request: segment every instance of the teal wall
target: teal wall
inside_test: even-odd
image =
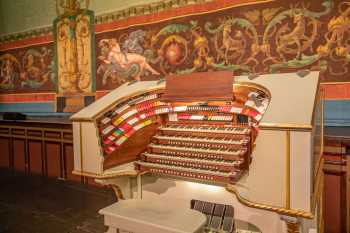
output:
[[[56,0],[0,0],[0,36],[7,34],[24,31],[35,28],[52,25],[53,20],[56,16]],[[159,2],[159,0],[90,0],[90,9],[95,11],[95,15],[111,12],[131,7],[132,6],[147,4],[154,2]]]
[[[325,124],[328,126],[350,126],[350,100],[329,100],[325,101]]]

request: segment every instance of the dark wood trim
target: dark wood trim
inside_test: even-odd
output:
[[[323,200],[329,205],[332,206],[334,203],[336,209],[333,215],[326,215],[328,223],[331,223],[334,219],[338,219],[337,225],[339,232],[347,232],[347,218],[349,218],[347,211],[347,206],[349,194],[347,193],[349,182],[347,182],[347,177],[349,176],[347,168],[349,164],[347,160],[348,155],[344,154],[339,154],[329,153],[324,155],[325,160],[324,163],[324,168],[323,170],[326,177],[333,178],[337,179],[337,184],[339,181],[339,187],[335,190],[330,190],[325,189],[325,192],[329,192],[328,199]],[[331,182],[331,178],[326,184],[325,182],[325,188],[329,185],[332,186]],[[342,147],[344,146],[340,141],[338,146]],[[329,195],[334,196],[331,199]],[[327,231],[327,225],[326,228]]]
[[[340,197],[340,202],[342,203],[342,207],[340,211],[341,223],[341,232],[347,232],[347,211],[346,207],[347,203],[347,176],[346,171],[340,179],[341,184]]]
[[[60,166],[60,178],[62,179],[66,178],[64,176],[64,155],[63,157],[64,151],[64,143],[62,140],[60,143],[60,164],[59,162]],[[63,139],[63,134],[61,134],[61,139]]]
[[[30,148],[31,141],[32,142],[40,143],[40,148],[42,144],[40,140],[27,139],[26,146],[27,144],[27,150],[28,166],[29,170],[28,171],[29,174],[33,173],[32,170],[33,170],[32,165],[32,160],[33,160]],[[40,172],[42,176],[46,175],[44,173],[43,165],[44,161],[42,149],[40,153],[41,167],[41,172]]]

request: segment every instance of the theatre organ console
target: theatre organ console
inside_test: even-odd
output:
[[[302,79],[295,74],[263,75],[253,80],[245,76],[233,77],[232,72],[208,72],[166,77],[166,81],[147,81],[124,84],[71,117],[73,123],[75,168],[74,173],[95,178],[98,182],[116,187],[120,198],[131,198],[136,196],[151,200],[157,198],[178,201],[179,206],[189,204],[191,199],[233,205],[247,214],[247,210],[240,203],[234,203],[234,192],[239,200],[249,206],[273,211],[288,216],[311,218],[315,215],[319,179],[317,173],[321,143],[322,120],[318,90],[318,72],[313,72]],[[274,230],[269,229],[270,225],[262,222],[260,227],[271,232],[282,232],[276,216],[265,214],[262,218],[274,222]]]
[[[106,167],[129,161],[135,161],[135,167],[137,171],[175,176],[214,182],[233,183],[238,180],[244,171],[248,170],[251,159],[250,153],[254,144],[256,127],[269,102],[269,92],[259,85],[233,85],[231,72],[220,72],[216,74],[215,81],[230,86],[229,90],[221,89],[217,96],[213,95],[208,97],[206,92],[212,84],[211,80],[207,80],[208,74],[188,77],[169,77],[168,81],[169,85],[164,89],[157,89],[143,92],[116,105],[97,119],[100,140],[106,161]],[[195,82],[203,88],[201,95],[184,97],[187,90],[176,91],[178,83],[185,83],[189,81]],[[136,134],[142,135],[146,133],[151,137],[136,141],[140,146],[134,151],[127,152],[123,150],[124,145]],[[158,127],[147,127],[153,123]],[[132,140],[131,146],[136,144]]]

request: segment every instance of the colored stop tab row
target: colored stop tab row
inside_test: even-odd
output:
[[[104,150],[106,154],[110,154],[113,152],[127,140],[138,130],[153,123],[153,121],[149,119],[133,127],[127,124],[127,123],[122,126],[124,128],[119,128],[115,130],[115,132],[111,136],[104,140],[105,145],[110,145],[110,146],[105,147]],[[114,141],[117,137],[119,137],[115,142]],[[114,143],[115,144],[111,145],[110,144]]]

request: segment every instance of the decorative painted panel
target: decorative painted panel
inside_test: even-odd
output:
[[[52,43],[47,43],[49,44],[36,45],[24,48],[13,49],[0,52],[0,93],[17,93],[40,92],[47,92],[54,91],[55,87],[55,75],[53,63],[53,50]]]
[[[97,34],[96,47],[98,60],[97,65],[97,89],[113,89],[125,81],[144,79],[154,75],[180,74],[212,70],[231,70],[238,74],[253,74],[287,72],[306,69],[323,71],[324,82],[345,81],[349,80],[350,46],[349,41],[350,31],[347,25],[350,21],[350,2],[326,0],[322,1],[293,1],[289,4],[283,4],[279,1],[256,4],[220,9],[210,12],[180,17],[179,16],[156,20],[141,19],[133,25],[125,25],[121,28],[115,27],[105,27],[103,32]]]
[[[94,59],[92,57],[93,51],[94,31],[93,27],[94,17],[93,12],[89,11],[84,11],[84,12],[66,17],[61,17],[54,21],[56,48],[57,54],[56,61],[58,81],[57,89],[58,93],[63,94],[90,93],[94,92],[93,68],[93,63]]]

